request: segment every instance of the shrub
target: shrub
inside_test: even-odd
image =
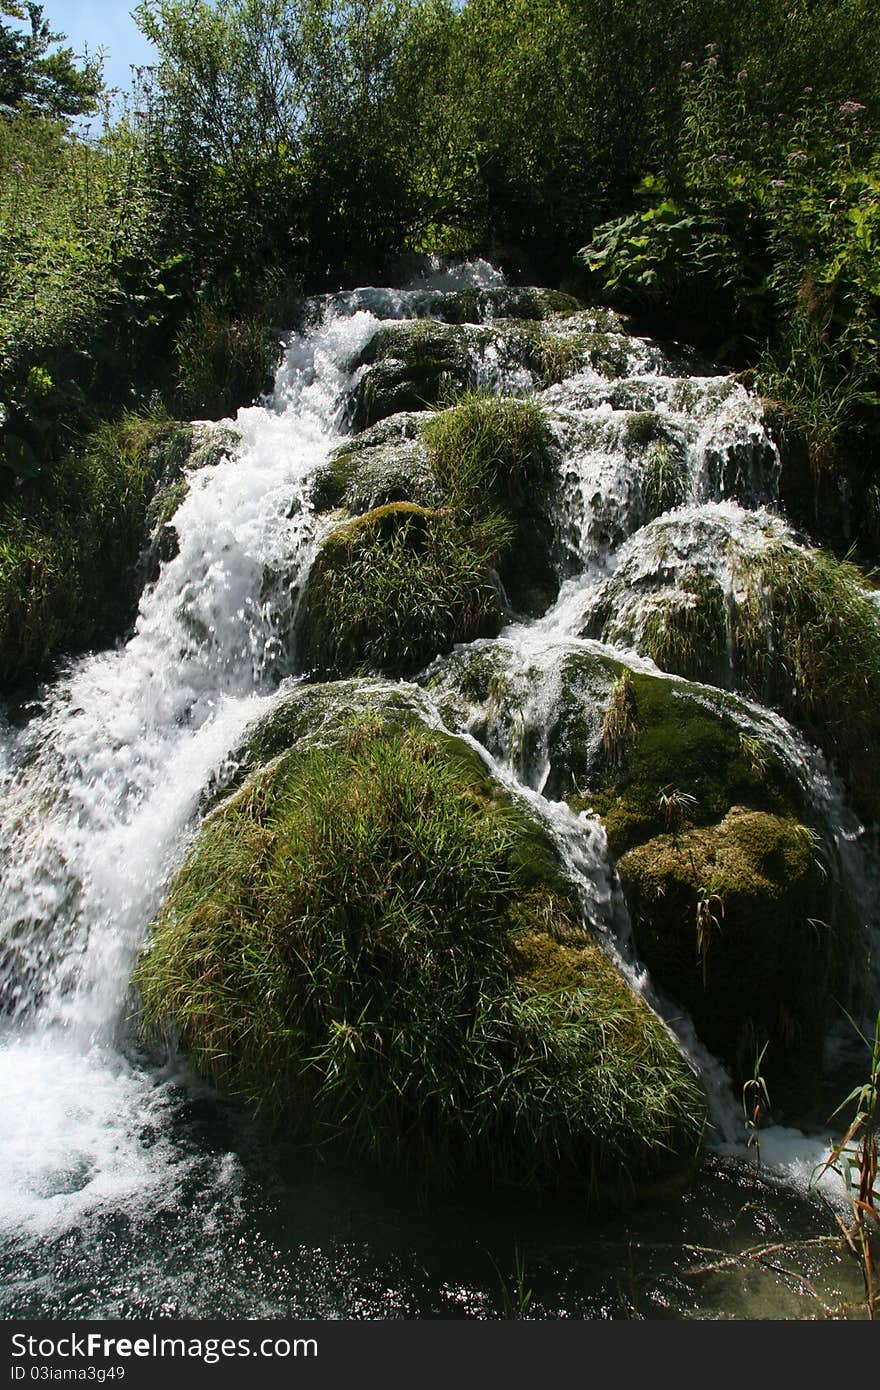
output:
[[[192,436],[191,427],[162,418],[128,415],[115,425],[106,424],[90,437],[81,452],[72,453],[49,475],[19,489],[0,506],[0,647],[5,655],[2,682],[6,688],[44,669],[58,654],[76,650],[112,635],[130,618],[137,595],[135,561],[144,542],[148,505],[160,476],[180,470],[188,457]]]

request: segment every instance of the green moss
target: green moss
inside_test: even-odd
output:
[[[668,828],[669,798],[675,792],[693,824],[714,823],[735,803],[773,811],[787,811],[800,800],[796,786],[771,748],[762,744],[763,762],[759,768],[743,743],[740,725],[725,711],[722,697],[713,708],[707,699],[674,682],[635,672],[629,673],[628,698],[630,705],[628,736],[616,756],[590,757],[585,766],[572,768],[580,797],[576,804],[590,803],[604,818],[611,850],[616,854]]]
[[[499,558],[500,576],[514,607],[529,613],[542,613],[556,597],[559,588],[552,560],[552,528],[547,501],[558,474],[558,455],[545,412],[535,400],[502,398],[472,393],[454,407],[429,417],[422,431],[430,465],[447,503],[467,524],[497,509],[510,523],[509,546]]]
[[[566,379],[583,367],[585,360],[584,346],[580,336],[562,336],[546,333],[541,336],[537,343],[535,353],[536,365],[542,388]]]
[[[588,349],[590,365],[597,371],[609,379],[621,377],[626,375],[628,364],[628,341],[619,334],[595,332],[591,335]]]
[[[395,414],[435,407],[457,390],[463,390],[472,384],[472,372],[468,356],[468,339],[461,326],[425,319],[418,319],[381,327],[360,357],[360,365],[368,366],[356,390],[354,406],[355,429],[362,429]]]
[[[128,415],[117,423],[103,426],[89,438],[82,451],[68,456],[49,476],[23,487],[3,502],[0,514],[0,646],[4,655],[2,682],[6,689],[39,673],[60,653],[80,650],[92,642],[109,640],[131,616],[138,592],[137,557],[145,538],[149,502],[159,479],[177,472],[189,456],[193,428],[165,419]]]
[[[691,562],[677,574],[663,568],[664,550],[657,547],[657,572],[647,574],[647,584],[658,588],[634,614],[627,615],[625,603],[633,583],[643,583],[642,577],[619,573],[589,624],[589,632],[606,640],[633,642],[667,671],[733,688],[780,711],[833,759],[861,814],[874,822],[880,818],[880,614],[857,567],[818,549],[804,549],[771,532],[745,548],[725,537],[731,566],[730,588],[726,594],[691,544]],[[707,530],[706,544],[714,547],[717,538]],[[669,542],[675,555],[678,536],[673,531]]]
[[[504,315],[509,318],[544,320],[558,317],[562,318],[582,311],[581,302],[573,296],[562,291],[533,287],[508,289],[499,296]]]
[[[627,446],[641,448],[650,443],[664,438],[666,432],[662,417],[655,412],[649,411],[637,411],[627,415],[624,425],[624,438]]]
[[[476,514],[494,505],[517,507],[539,504],[557,475],[556,451],[545,413],[536,401],[472,393],[451,408],[431,416],[422,430],[431,466],[451,505],[466,513]]]
[[[734,672],[737,685],[756,698],[781,710],[832,756],[848,784],[859,810],[874,822],[880,819],[880,615],[872,599],[864,592],[860,570],[819,550],[806,551],[778,541],[757,557],[742,561],[737,577],[742,591],[734,612]]]
[[[312,490],[312,502],[318,512],[341,507],[356,515],[393,502],[405,501],[434,506],[440,499],[440,490],[432,474],[425,449],[420,439],[420,417],[408,413],[391,417],[362,432],[333,453],[325,466],[318,471]]]
[[[376,509],[339,527],[326,539],[312,567],[303,596],[299,632],[302,666],[318,674],[341,676],[372,671],[393,675],[412,674],[438,653],[450,650],[454,643],[496,634],[503,621],[501,605],[488,573],[489,563],[509,533],[497,517],[464,530],[453,515],[404,502]]]
[[[756,1051],[769,1044],[763,1068],[776,1115],[801,1118],[814,1101],[840,946],[834,924],[837,911],[834,888],[813,834],[796,820],[736,806],[716,826],[663,835],[627,852],[617,866],[630,910],[638,951],[657,981],[689,1011],[701,1040],[729,1064],[739,1085],[751,1075]]]
[[[566,1184],[627,1194],[655,1174],[686,1163],[699,1141],[704,1107],[694,1080],[665,1029],[580,926],[576,902],[549,841],[494,783],[470,747],[422,728],[390,728],[379,717],[355,723],[334,742],[289,748],[208,816],[158,918],[136,973],[148,1033],[172,1026],[200,1070],[232,1095],[307,1123],[318,1138],[341,1138],[359,1155],[439,1181],[478,1176],[527,1188]]]

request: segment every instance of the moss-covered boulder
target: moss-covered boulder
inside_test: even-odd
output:
[[[616,316],[598,311],[573,311],[540,319],[525,315],[494,319],[484,323],[440,321],[433,317],[383,324],[353,365],[361,370],[351,410],[354,428],[361,429],[399,412],[434,408],[489,380],[503,391],[524,391],[553,384],[588,369],[610,380],[625,374],[633,361],[648,352],[640,341],[627,336]]]
[[[426,297],[425,309],[433,317],[452,324],[481,323],[488,319],[507,318],[539,321],[570,316],[581,311],[583,307],[576,298],[564,292],[548,288],[527,286],[470,286],[460,290]]]
[[[829,983],[839,972],[839,944],[836,939],[834,890],[815,835],[793,818],[735,806],[714,826],[658,836],[626,852],[617,864],[641,958],[668,992],[688,1009],[702,1042],[728,1062],[739,1081],[749,1078],[765,1045],[767,1049],[761,1067],[776,1114],[804,1115],[815,1100],[824,1039],[829,1017]]]
[[[498,513],[509,523],[510,533],[498,564],[502,584],[514,609],[531,615],[542,614],[557,597],[559,585],[554,559],[554,528],[551,511],[559,480],[559,453],[546,412],[534,398],[520,399],[470,393],[455,406],[428,417],[422,432],[432,473],[442,491],[446,504],[468,522]]]
[[[426,672],[423,682],[451,725],[470,732],[551,799],[566,799],[578,810],[590,808],[602,815],[611,849],[616,856],[675,825],[715,825],[734,804],[810,820],[816,813],[793,765],[743,703],[730,694],[632,669],[606,647],[562,641],[524,655],[512,644],[500,640],[453,653]]]
[[[297,691],[288,728],[304,729],[312,703],[320,731],[277,754],[207,817],[160,913],[135,974],[149,1034],[172,1028],[200,1071],[233,1096],[306,1124],[318,1138],[339,1138],[361,1155],[433,1180],[485,1179],[527,1187],[567,1185],[624,1196],[688,1165],[698,1146],[705,1111],[701,1093],[671,1036],[581,924],[579,905],[548,834],[492,780],[469,744],[425,728],[415,707],[409,721],[400,707],[385,721],[372,687],[365,710],[350,689],[348,725],[333,734],[323,687]]]
[[[490,338],[488,330],[455,324],[447,324],[430,319],[414,319],[381,327],[363,351],[358,365],[366,367],[356,389],[353,420],[356,429],[362,429],[396,413],[435,407],[445,398],[476,383],[470,351]]]
[[[547,414],[535,398],[503,398],[481,393],[466,393],[456,406],[422,415],[407,413],[393,416],[366,430],[335,451],[316,479],[311,500],[318,512],[342,507],[355,516],[400,503],[410,503],[441,513],[457,529],[460,549],[488,556],[486,537],[492,537],[491,561],[500,579],[508,605],[518,613],[542,614],[558,594],[552,507],[558,483],[558,450]]]
[[[735,696],[632,669],[606,649],[561,644],[524,660],[512,645],[496,642],[453,654],[424,677],[448,722],[471,733],[551,798],[565,798],[574,810],[600,814],[632,914],[635,944],[659,986],[691,1013],[705,1042],[728,1062],[740,1082],[752,1075],[755,1043],[771,1042],[766,1061],[778,1113],[803,1114],[818,1085],[817,1046],[836,1005],[847,989],[845,965],[854,930],[843,891],[835,849],[783,744]],[[694,945],[697,924],[726,937],[729,899],[731,941],[716,956],[717,968],[708,971]],[[773,980],[772,1008],[764,1006],[768,970]],[[717,1020],[710,1035],[700,1027],[704,1017]]]
[[[734,689],[782,712],[834,760],[862,814],[875,823],[880,817],[880,612],[858,568],[823,551],[799,546],[780,521],[729,506],[657,521],[635,537],[614,575],[597,597],[584,628],[585,635],[634,647],[666,670]]]
[[[508,534],[505,525],[496,518],[464,528],[453,513],[397,502],[375,509],[336,528],[324,541],[311,568],[302,597],[298,625],[300,667],[322,676],[342,676],[375,672],[398,676],[414,673],[439,653],[449,651],[455,643],[498,633],[504,619],[500,597],[490,575],[490,564]]]
[[[405,412],[388,418],[361,432],[335,450],[326,464],[317,473],[312,490],[312,501],[317,513],[342,507],[354,516],[396,502],[413,502],[427,506],[435,506],[440,502],[442,494],[430,466],[427,449],[422,441],[423,414]]]

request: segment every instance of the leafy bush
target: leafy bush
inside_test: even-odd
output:
[[[876,251],[880,234],[880,161],[876,128],[863,102],[831,100],[809,88],[797,94],[756,79],[751,72],[727,73],[715,54],[683,78],[683,123],[680,150],[658,173],[645,176],[637,190],[646,207],[600,227],[579,258],[610,295],[686,323],[685,331],[706,341],[707,330],[716,349],[759,366],[758,381],[765,393],[781,403],[783,426],[803,436],[813,469],[836,465],[849,447],[867,455],[878,443],[880,265]]]
[[[191,428],[165,419],[128,415],[115,425],[103,425],[80,452],[70,453],[53,472],[0,504],[0,644],[4,657],[2,684],[6,688],[42,670],[62,651],[72,651],[112,636],[130,617],[138,593],[134,567],[144,540],[148,506],[159,477],[182,467],[190,452]]]

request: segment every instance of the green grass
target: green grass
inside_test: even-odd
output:
[[[425,422],[423,437],[434,474],[453,508],[466,517],[480,516],[495,505],[514,510],[541,500],[555,477],[554,444],[545,413],[536,400],[497,397],[469,391],[451,408],[434,414]]]
[[[274,339],[266,313],[259,312],[234,319],[224,307],[203,304],[180,326],[175,347],[177,358],[177,405],[184,416],[217,419],[234,414],[238,408],[251,403],[271,385],[271,373],[280,355],[280,343]]]
[[[68,455],[49,476],[18,488],[0,507],[0,646],[4,654],[3,683],[7,688],[41,671],[61,652],[74,651],[111,634],[118,621],[124,621],[135,598],[133,567],[144,540],[148,506],[160,475],[182,467],[189,455],[192,428],[163,418],[128,415],[115,424],[106,424],[90,436],[82,452]]]
[[[694,570],[683,574],[676,588],[659,596],[645,619],[642,646],[661,670],[676,673],[688,679],[714,682],[724,685],[728,658],[726,601],[723,590],[715,579]]]
[[[545,411],[535,399],[502,398],[478,392],[468,392],[454,406],[431,416],[421,431],[432,471],[447,505],[467,527],[496,513],[507,520],[509,529],[505,546],[501,547],[497,559],[501,579],[513,608],[531,615],[540,615],[553,602],[559,589],[552,556],[553,536],[547,501],[557,481],[558,455]]]
[[[136,970],[146,1031],[153,1037],[171,1027],[202,1073],[250,1105],[292,1115],[320,1138],[341,1138],[361,1156],[443,1182],[473,1175],[528,1187],[573,1183],[591,1191],[601,1179],[620,1195],[690,1158],[699,1142],[704,1106],[696,1083],[665,1029],[580,925],[577,902],[546,836],[491,783],[479,759],[460,741],[419,728],[390,730],[375,716],[360,720],[329,746],[294,747],[276,757],[208,817],[154,924],[152,940]]]
[[[864,590],[862,573],[857,567],[820,550],[803,550],[778,541],[757,558],[741,564],[739,582],[744,587],[735,612],[735,668],[739,685],[756,698],[779,709],[834,758],[860,809],[874,821],[880,820],[880,781],[876,754],[880,744],[880,613]]]
[[[648,446],[643,465],[643,482],[646,507],[650,517],[656,517],[684,503],[687,497],[687,484],[686,461],[669,443],[659,439]]]
[[[509,534],[506,523],[496,515],[464,528],[449,511],[432,511],[407,502],[382,506],[336,529],[325,541],[312,567],[304,594],[299,626],[300,664],[315,673],[337,677],[372,672],[398,676],[412,674],[438,653],[449,651],[455,643],[497,634],[503,620],[501,603],[487,569]]]

